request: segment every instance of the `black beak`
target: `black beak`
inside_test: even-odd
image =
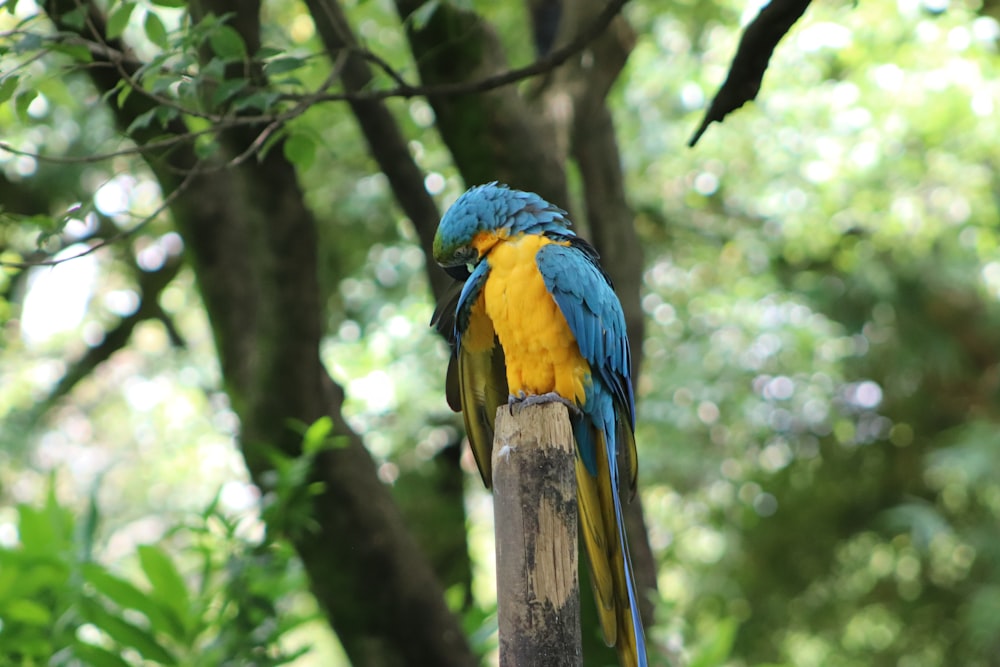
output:
[[[468,279],[471,274],[470,273],[466,265],[457,265],[457,266],[444,267],[445,272],[450,276],[457,281],[462,282]]]

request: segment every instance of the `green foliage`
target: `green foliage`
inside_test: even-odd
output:
[[[74,640],[72,627],[60,621],[70,610],[73,600],[69,587],[72,572],[73,527],[71,514],[55,501],[54,495],[50,493],[43,507],[22,506],[16,508],[21,548],[0,550],[0,617],[3,621],[3,653],[0,657],[0,664],[11,666],[44,662],[58,650],[71,645]]]
[[[997,22],[965,2],[933,15],[916,3],[817,4],[778,48],[759,100],[709,130],[695,151],[682,148],[736,46],[742,3],[633,3],[626,10],[639,38],[612,100],[630,195],[645,248],[644,308],[648,326],[638,398],[641,489],[659,571],[658,618],[649,635],[657,653],[697,667],[993,665],[998,652],[1000,583],[997,358],[1000,282],[997,188]],[[0,493],[23,502],[0,516],[0,528],[16,526],[17,541],[0,548],[0,664],[279,664],[295,656],[285,643],[298,623],[305,585],[281,536],[311,531],[316,457],[341,444],[329,419],[299,425],[302,453],[270,452],[274,472],[261,481],[266,538],[252,541],[219,501],[197,518],[161,525],[164,538],[109,557],[111,537],[142,521],[203,504],[199,491],[243,478],[230,441],[239,428],[220,387],[215,351],[193,276],[185,270],[158,300],[187,342],[173,350],[161,322],[145,322],[125,349],[82,383],[46,423],[25,426],[16,438],[50,467],[66,467],[83,481],[40,494],[39,474],[4,440]],[[108,36],[132,43],[146,65],[107,97],[112,105],[151,104],[126,130],[133,136],[159,136],[171,122],[190,129],[198,157],[221,157],[219,131],[239,113],[270,118],[297,110],[263,145],[293,163],[318,224],[321,281],[327,314],[323,361],[348,393],[347,414],[412,526],[441,527],[424,542],[479,653],[496,646],[488,505],[472,466],[467,464],[465,503],[446,516],[432,502],[449,479],[440,466],[461,439],[461,421],[443,403],[444,344],[427,329],[426,259],[343,103],[297,105],[331,74],[302,3],[268,2],[264,47],[252,54],[226,15],[192,20],[182,0],[108,2]],[[68,161],[54,163],[1,152],[4,181],[0,258],[15,262],[78,242],[98,224],[103,238],[131,228],[163,200],[147,169],[127,148],[84,77],[94,56],[83,46],[64,42],[43,19],[6,2],[1,43],[0,120],[6,144]],[[62,272],[6,269],[0,278],[0,321],[4,321],[0,417],[23,413],[120,319],[110,305],[124,293],[137,293],[134,259],[170,236],[173,223],[163,214],[93,258],[99,268],[83,319],[42,344],[22,340],[16,330],[37,276]],[[448,6],[484,12],[497,23],[514,62],[532,54],[523,16],[507,4],[425,2],[403,26],[387,2],[344,3],[364,42],[415,82],[417,68],[406,53],[405,29],[430,30]],[[463,187],[425,99],[390,100],[411,153],[444,204]],[[98,193],[121,180],[129,195],[125,211],[102,213]],[[103,470],[105,494],[81,517],[70,512]],[[395,83],[376,67],[372,90]],[[77,10],[62,17],[67,26],[80,25],[85,16]]]
[[[42,507],[20,504],[17,509],[17,543],[0,548],[0,665],[77,664],[73,659],[94,667],[140,665],[282,665],[294,661],[308,649],[287,649],[287,636],[313,616],[292,610],[289,605],[302,589],[301,574],[287,545],[272,540],[251,541],[242,536],[245,528],[217,511],[214,506],[173,526],[163,544],[138,545],[135,555],[123,559],[124,572],[118,572],[94,558],[103,546],[95,541],[99,534],[96,505],[91,505],[89,520],[81,521],[57,500],[52,483]]]
[[[273,447],[264,447],[273,467],[265,475],[261,482],[263,494],[262,503],[262,517],[269,529],[278,535],[293,536],[314,530],[315,524],[313,499],[323,491],[322,483],[315,481],[313,472],[318,458],[324,451],[343,447],[348,444],[345,436],[334,434],[334,425],[331,417],[323,416],[310,425],[292,424],[302,435],[301,451],[296,455],[291,455]]]

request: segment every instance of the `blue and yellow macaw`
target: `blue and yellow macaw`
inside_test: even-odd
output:
[[[485,484],[491,486],[491,455],[496,409],[507,402],[553,398],[568,403],[577,447],[576,470],[581,529],[591,565],[592,579],[605,641],[616,646],[624,667],[648,664],[624,525],[621,492],[634,493],[637,465],[634,437],[634,400],[631,379],[631,358],[622,308],[595,250],[572,232],[565,212],[536,195],[492,183],[472,188],[462,195],[442,218],[433,243],[434,259],[455,277],[465,280],[453,311],[438,313],[438,328],[452,327],[455,354],[449,367],[448,394],[450,406],[463,412],[469,440]]]

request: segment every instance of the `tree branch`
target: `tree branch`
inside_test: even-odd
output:
[[[135,327],[144,320],[155,319],[165,321],[166,315],[159,306],[158,298],[161,293],[177,274],[182,263],[180,256],[175,256],[168,259],[160,269],[147,272],[135,267],[138,286],[141,292],[140,306],[132,313],[122,318],[115,327],[105,332],[103,340],[97,345],[88,349],[84,356],[74,362],[46,398],[37,405],[32,412],[31,422],[38,422],[63,397],[67,395],[78,383],[89,375],[100,365],[109,359],[113,354],[126,346]],[[179,336],[176,331],[170,335],[170,324],[167,330],[172,339]]]
[[[426,257],[432,257],[432,245],[440,215],[436,204],[424,186],[424,175],[410,154],[406,141],[391,113],[383,102],[375,99],[355,99],[348,101],[368,144],[370,152],[389,181],[398,204],[414,225]],[[374,78],[361,50],[357,51],[357,41],[337,0],[305,0],[320,36],[332,59],[336,53],[346,52],[347,56],[340,73],[344,88],[351,93],[365,90]],[[428,278],[436,298],[441,298],[451,280],[431,262],[427,262]]]
[[[457,92],[474,92],[477,81],[506,76],[507,62],[499,39],[492,27],[476,13],[458,8],[454,4],[441,3],[427,22],[418,30],[408,18],[423,4],[423,0],[396,0],[397,9],[409,26],[408,37],[429,101],[435,112],[438,128],[467,184],[475,184],[498,180],[519,188],[534,191],[551,201],[564,203],[568,200],[564,164],[558,155],[551,130],[546,120],[533,112],[513,87],[495,88],[478,95],[458,95]]]
[[[721,121],[730,113],[756,97],[773,51],[777,44],[809,6],[811,0],[772,0],[745,29],[726,80],[718,91],[705,115],[701,124],[687,144],[693,147],[713,121]]]

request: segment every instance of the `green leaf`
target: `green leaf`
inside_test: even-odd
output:
[[[85,24],[86,15],[84,6],[81,5],[66,13],[61,15],[60,22],[72,28],[78,29],[82,29]]]
[[[260,60],[265,60],[281,55],[285,51],[272,47],[263,46],[259,49],[255,55],[255,59]]]
[[[128,23],[130,17],[136,6],[136,3],[127,1],[115,7],[111,12],[108,18],[106,30],[108,39],[115,39],[121,36]]]
[[[19,79],[18,75],[10,75],[0,80],[0,104],[6,102],[14,93],[18,87]]]
[[[170,121],[176,118],[181,113],[177,108],[170,106],[158,106],[155,110],[156,119],[161,127],[166,128]]]
[[[19,93],[15,98],[15,108],[17,115],[22,122],[29,123],[31,119],[28,113],[28,108],[38,94],[36,90],[26,90]]]
[[[79,44],[58,43],[51,46],[52,50],[67,55],[77,62],[84,63],[89,63],[93,62],[93,55],[86,46]]]
[[[733,618],[724,618],[711,628],[710,633],[696,648],[688,664],[689,667],[717,667],[726,663],[731,654],[738,626],[738,622]]]
[[[209,43],[214,53],[224,60],[239,60],[245,57],[246,53],[246,48],[243,40],[239,33],[230,26],[220,25],[211,32],[208,37]]]
[[[213,94],[211,102],[213,108],[219,107],[236,95],[248,85],[248,81],[243,78],[235,78],[225,80],[218,86]]]
[[[120,606],[140,610],[148,599],[146,594],[131,583],[112,574],[103,567],[94,563],[88,563],[82,566],[82,573],[86,582],[94,586],[97,591],[110,599]]]
[[[186,619],[189,613],[189,602],[188,591],[186,583],[180,575],[170,557],[159,547],[152,545],[143,545],[138,547],[138,553],[142,569],[152,586],[156,597],[174,611],[182,619]]]
[[[77,527],[77,540],[80,545],[81,558],[86,561],[91,560],[93,553],[93,547],[100,519],[100,513],[97,498],[97,491],[99,484],[95,483],[91,487],[88,497],[87,509]],[[103,480],[103,474],[98,474],[98,481]]]
[[[307,61],[302,58],[289,56],[274,59],[266,63],[265,70],[268,75],[276,75],[296,70],[304,66]]]
[[[125,133],[130,135],[134,132],[138,130],[147,128],[156,116],[158,108],[158,106],[137,116],[128,127]]]
[[[46,626],[52,621],[52,613],[48,608],[32,600],[24,598],[19,598],[9,601],[3,608],[3,616],[8,622],[13,621],[36,626]]]
[[[238,111],[242,111],[248,109],[255,109],[264,112],[269,111],[281,95],[274,91],[266,91],[260,90],[234,101],[233,110]]]
[[[186,639],[186,631],[181,620],[173,610],[166,607],[130,582],[112,574],[97,564],[90,563],[84,565],[82,570],[85,581],[93,586],[95,590],[122,608],[135,610],[146,616],[153,630],[163,632],[178,640]]]
[[[41,47],[43,41],[41,35],[31,32],[26,32],[14,45],[14,53],[20,55],[31,52],[38,51]]]
[[[196,138],[194,147],[196,155],[200,159],[207,159],[218,153],[219,149],[219,144],[213,136],[207,135],[202,135]]]
[[[119,656],[101,647],[78,640],[73,644],[73,652],[76,657],[80,659],[83,664],[94,667],[132,667],[129,663]]]
[[[121,87],[116,98],[116,103],[119,109],[121,109],[133,90],[133,86],[123,80],[116,84]]]
[[[150,0],[151,4],[158,6],[172,8],[180,8],[186,6],[186,0]]]
[[[439,0],[429,0],[420,7],[409,16],[409,20],[414,30],[419,31],[423,29],[429,21],[438,8],[440,4]]]
[[[28,554],[58,556],[61,548],[65,541],[59,533],[59,527],[53,513],[23,504],[18,506],[18,533],[23,550]]]
[[[263,161],[275,145],[282,141],[287,134],[287,125],[280,130],[272,134],[264,143],[257,155],[258,161]]]
[[[208,81],[213,82],[225,79],[225,60],[219,57],[215,57],[202,65],[198,77],[203,81]]]
[[[86,620],[92,623],[121,645],[125,647],[133,648],[146,659],[169,665],[177,664],[176,658],[156,640],[152,633],[110,613],[98,602],[92,598],[82,598],[79,606],[81,613]]]
[[[160,76],[151,81],[149,88],[150,92],[156,95],[162,95],[169,92],[178,81],[177,78],[170,76]]]
[[[304,454],[308,456],[313,455],[323,449],[329,435],[332,431],[333,427],[333,420],[328,416],[323,416],[311,424],[304,433],[302,446]],[[295,137],[300,135],[292,135],[289,140]],[[286,144],[286,155],[287,153],[287,142]]]
[[[313,163],[315,156],[315,144],[313,140],[301,133],[293,133],[288,136],[283,145],[283,151],[286,158],[301,169],[307,169]],[[315,423],[309,428],[313,428],[316,424]],[[321,418],[319,421],[326,418]]]
[[[167,33],[164,25],[156,13],[152,12],[147,12],[144,24],[144,30],[149,40],[161,48],[165,49],[169,47]]]

